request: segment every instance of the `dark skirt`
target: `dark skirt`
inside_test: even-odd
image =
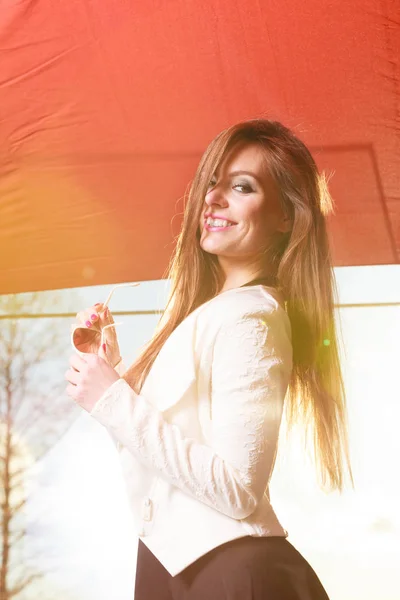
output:
[[[255,537],[247,536],[221,545],[204,555],[173,578],[158,560],[139,539],[134,600],[330,600],[315,572],[306,560],[285,537]]]

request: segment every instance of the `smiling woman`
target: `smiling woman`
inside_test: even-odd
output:
[[[200,220],[200,246],[206,252],[216,255],[225,280],[222,291],[238,286],[255,277],[273,274],[271,266],[266,255],[272,236],[278,232],[288,232],[291,228],[291,220],[282,210],[275,184],[265,169],[265,158],[261,148],[256,144],[241,143],[235,146],[226,155],[210,182],[205,199],[206,206],[204,215]],[[211,234],[227,233],[223,236]]]
[[[263,119],[236,124],[218,135],[204,152],[189,192],[182,229],[168,275],[172,282],[169,300],[157,331],[122,378],[99,356],[71,360],[71,394],[117,441],[139,539],[135,599],[195,600],[212,597],[255,599],[271,596],[276,600],[328,600],[320,580],[303,556],[292,546],[270,502],[269,483],[273,472],[282,417],[285,407],[289,424],[314,424],[315,453],[323,487],[342,491],[346,466],[351,479],[348,455],[345,402],[333,314],[334,284],[325,219],[330,200],[325,181],[306,146],[281,124]]]

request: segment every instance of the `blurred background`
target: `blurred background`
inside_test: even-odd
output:
[[[312,464],[296,431],[281,440],[271,491],[273,505],[292,542],[315,568],[332,600],[400,600],[399,474],[400,206],[400,24],[398,0],[292,0],[245,2],[234,0],[107,0],[3,0],[0,4],[0,552],[0,600],[127,600],[133,597],[137,540],[134,533],[115,449],[105,430],[66,397],[64,376],[70,352],[70,327],[78,310],[105,300],[113,284],[140,280],[141,286],[117,291],[110,307],[124,322],[118,331],[124,358],[128,365],[153,333],[167,298],[166,270],[182,220],[185,193],[207,144],[222,130],[241,120],[263,118],[281,121],[305,142],[327,177],[336,209],[327,222],[340,297],[335,315],[342,326],[342,357],[349,408],[351,453],[357,489],[327,496],[317,488]]]
[[[65,396],[63,377],[71,351],[69,333],[76,311],[106,299],[110,285],[36,293],[34,305],[31,294],[4,295],[0,298],[1,356],[2,375],[1,400],[12,408],[13,445],[11,453],[7,451],[4,434],[0,451],[3,481],[10,485],[10,560],[8,571],[9,582],[27,580],[19,598],[95,600],[128,600],[133,598],[137,543],[115,447],[106,430]],[[400,600],[400,523],[399,434],[400,408],[398,386],[400,323],[399,288],[392,283],[399,280],[399,265],[366,267],[344,267],[335,269],[340,296],[336,316],[342,330],[342,355],[350,423],[350,447],[356,490],[327,494],[318,489],[310,453],[303,452],[303,437],[294,430],[286,440],[284,422],[271,489],[271,500],[279,518],[289,533],[289,540],[310,561],[333,600]],[[133,361],[139,349],[152,335],[167,296],[169,281],[144,281],[138,288],[122,288],[113,295],[110,308],[124,323],[118,328],[123,359],[128,364]],[[2,522],[6,518],[2,493]]]

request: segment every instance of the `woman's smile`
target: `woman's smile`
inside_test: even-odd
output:
[[[213,232],[217,232],[226,231],[236,226],[236,224],[229,224],[225,226],[220,226],[222,225],[217,226],[215,225],[211,225],[206,222],[205,221],[204,228],[208,231]]]

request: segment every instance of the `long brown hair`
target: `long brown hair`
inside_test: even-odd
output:
[[[262,119],[254,119],[236,124],[220,133],[209,145],[201,159],[194,178],[186,193],[183,224],[165,276],[171,280],[171,287],[166,306],[155,333],[124,377],[138,394],[147,375],[166,339],[193,310],[216,295],[224,284],[216,256],[201,250],[199,224],[209,183],[214,173],[227,154],[238,144],[257,144],[264,152],[266,168],[271,175],[278,189],[282,209],[292,220],[291,232],[277,234],[268,244],[268,261],[278,279],[278,286],[285,299],[285,307],[291,322],[293,351],[293,368],[285,403],[288,428],[300,421],[305,425],[305,433],[312,425],[314,454],[321,488],[343,490],[345,466],[354,486],[349,456],[345,392],[339,358],[337,333],[334,320],[334,301],[337,295],[326,228],[326,216],[334,210],[325,175],[319,172],[313,157],[303,142],[290,130],[279,122]]]

